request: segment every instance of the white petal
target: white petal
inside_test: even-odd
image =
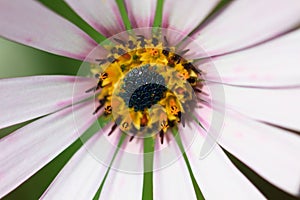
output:
[[[183,1],[165,0],[163,8],[163,16],[162,27],[166,29],[164,35],[166,34],[169,45],[173,46],[177,45],[179,41],[186,37],[199,23],[201,23],[210,12],[217,4],[219,0],[212,0],[208,1],[204,0],[191,0]],[[190,49],[196,49],[193,45]]]
[[[122,146],[117,154],[116,158],[108,175],[104,185],[99,199],[103,199],[104,200],[109,199],[113,200],[126,199],[137,200],[142,199],[143,181],[143,173],[140,171],[126,171],[124,166],[128,166],[132,165],[133,169],[139,169],[143,168],[143,153],[134,152],[138,158],[133,158],[125,154],[130,151],[132,145],[136,146],[140,146],[139,144],[129,143],[129,137],[127,137],[124,142]]]
[[[90,24],[90,25],[105,36],[109,37],[125,30],[123,22],[116,3],[114,0],[77,0],[65,0],[74,10],[74,11]]]
[[[108,136],[107,135],[111,129],[111,126],[106,126],[103,130],[98,133],[86,144],[78,151],[49,187],[42,197],[46,199],[54,199],[63,197],[65,199],[70,199],[74,198],[79,199],[92,199],[99,188],[101,184],[115,152],[117,144],[120,139],[120,131],[116,131],[112,135]],[[126,163],[126,165],[143,164],[143,159],[140,159],[139,163],[132,163],[132,161],[123,156],[126,149],[120,149],[104,184],[100,197],[100,199],[120,199],[121,197],[125,199],[141,199],[143,174],[129,174],[123,171],[119,171],[116,167]],[[127,138],[124,143],[123,147],[130,145]],[[100,157],[99,154],[103,154]]]
[[[143,181],[143,174],[134,174],[118,171],[113,170],[112,168],[107,178],[101,194],[99,199],[103,199],[104,200],[109,199],[113,200],[126,199],[137,200],[142,199]]]
[[[84,60],[91,50],[97,46],[97,43],[81,30],[69,22],[40,4],[36,1],[32,0],[27,1],[19,0],[2,0],[0,4],[0,18],[4,20],[0,20],[0,35],[8,39],[30,46],[56,54],[81,60]]]
[[[5,184],[0,184],[0,198],[15,188],[35,173],[53,159],[73,142],[96,120],[96,117],[92,114],[94,110],[94,101],[89,101],[63,110],[38,120],[14,132],[0,140],[0,147],[1,151],[0,158],[0,182]],[[78,117],[75,125],[74,115]]]
[[[68,199],[92,199],[96,193],[104,177],[108,167],[99,162],[95,157],[89,150],[95,146],[100,137],[104,137],[110,131],[110,127],[106,126],[103,130],[101,130],[97,133],[85,144],[80,149],[71,159],[61,171],[54,180],[43,195],[41,199],[61,199],[59,198]]]
[[[151,27],[153,23],[155,15],[156,7],[157,0],[140,1],[132,0],[125,0],[126,6],[128,12],[128,16],[133,27],[134,28]]]
[[[255,119],[260,120],[278,125],[296,130],[300,130],[300,125],[298,116],[300,112],[299,101],[300,103],[300,88],[292,89],[278,89],[274,90],[249,88],[243,88],[228,86],[223,86],[226,98],[225,101],[228,107],[248,116]]]
[[[209,0],[211,1],[203,0],[189,0],[183,1],[165,0],[163,9],[163,28],[168,28],[173,29],[179,31],[185,35],[189,34],[209,13],[217,4],[219,0]]]
[[[250,2],[246,1],[233,1],[228,8],[201,30],[193,36],[196,40],[206,51],[210,55],[217,55],[255,44],[279,35],[292,28],[298,25],[300,13],[300,1],[296,0],[279,1],[269,0],[262,1],[258,0],[254,0]]]
[[[295,195],[299,195],[300,175],[300,164],[299,160],[300,144],[300,139],[297,135],[253,121],[246,119],[242,116],[234,115],[230,112],[228,112],[228,118],[226,118],[221,138],[219,142],[223,147],[267,180],[280,188]]]
[[[200,152],[203,145],[204,139],[205,132],[197,136],[194,142],[191,147],[187,152],[188,157],[196,180],[203,194],[206,199],[265,199],[262,195],[252,184],[231,162],[225,154],[217,144],[208,156],[200,160]],[[184,139],[186,133],[187,134],[195,128],[194,126],[191,130],[187,129],[182,129],[181,134]]]
[[[33,119],[58,110],[72,104],[72,100],[77,101],[84,99],[90,94],[85,93],[86,90],[96,85],[96,81],[94,79],[68,76],[31,76],[33,77],[28,77],[5,79],[0,79],[0,89],[1,101],[0,108],[1,112],[0,121],[0,129],[6,127],[32,119]]]
[[[163,160],[168,160],[168,158],[174,154],[181,155],[179,148],[173,136],[166,147],[169,151],[155,152],[154,157],[154,166],[159,169],[153,172],[153,193],[154,199],[190,199],[188,200],[196,199],[196,195],[194,189],[186,164],[182,156],[180,156],[177,161],[176,159],[173,163],[169,163],[161,168],[162,163],[166,162]]]
[[[223,83],[227,83],[236,85],[253,86],[266,86],[268,87],[300,85],[300,71],[299,67],[300,63],[299,55],[300,49],[300,31],[298,30],[284,36],[275,40],[251,49],[224,56],[213,58],[213,64],[216,68],[221,78]],[[206,78],[211,81],[217,81],[215,75],[209,73],[210,67],[206,64],[199,66],[205,69],[203,70],[208,72]]]

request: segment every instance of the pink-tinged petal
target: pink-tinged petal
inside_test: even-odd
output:
[[[196,40],[206,51],[210,56],[222,54],[252,45],[277,36],[298,25],[300,13],[300,1],[296,0],[279,1],[269,0],[262,1],[258,0],[254,0],[250,2],[246,1],[235,1],[228,6],[216,19],[211,22],[196,34],[192,35]]]
[[[94,100],[93,100],[63,110],[38,120],[14,132],[0,140],[0,146],[1,150],[0,159],[0,182],[5,184],[0,184],[0,198],[7,194],[18,186],[44,166],[71,144],[96,120],[96,117],[92,114],[94,110]],[[77,122],[74,121],[74,115],[77,115]]]
[[[124,25],[116,3],[114,0],[86,0],[82,1],[76,0],[65,0],[72,8],[72,9],[86,21],[94,28],[102,34],[109,37],[125,30],[125,26]]]
[[[300,164],[299,160],[300,144],[300,138],[295,134],[288,132],[257,122],[247,119],[243,116],[235,115],[231,112],[228,112],[228,118],[226,118],[221,138],[219,142],[223,147],[252,169],[254,170],[264,178],[273,184],[290,193],[299,196],[300,174]]]
[[[2,0],[0,4],[0,18],[4,20],[0,20],[0,35],[8,39],[30,46],[49,52],[60,55],[81,60],[84,60],[91,50],[97,46],[97,43],[86,34],[74,25],[45,7],[36,1],[32,0],[27,1],[19,0]]]
[[[134,28],[151,27],[153,23],[154,18],[156,9],[156,6],[157,0],[140,1],[132,0],[125,0],[126,6],[128,12],[128,16],[133,27]]]
[[[79,199],[92,199],[99,188],[102,182],[115,153],[117,144],[120,139],[121,131],[115,131],[112,135],[107,136],[111,129],[111,125],[106,127],[95,135],[91,140],[80,149],[63,169],[49,187],[42,197],[45,199],[54,199],[64,197],[64,199],[70,199],[74,198]],[[126,138],[122,147],[119,151],[108,174],[101,192],[100,199],[118,199],[122,198],[127,199],[140,199],[142,195],[143,173],[133,174],[128,173],[122,170],[124,168],[116,168],[122,165],[140,165],[139,169],[143,167],[142,153],[140,156],[139,162],[137,163],[130,160],[125,156],[124,158],[124,151],[128,151],[127,146],[136,144],[128,143],[128,138]]]
[[[205,138],[202,136],[206,133],[199,133],[191,147],[187,152],[187,155],[191,164],[191,167],[194,174],[196,180],[206,200],[207,199],[265,199],[263,195],[252,184],[231,162],[225,154],[217,144],[210,153],[204,158],[200,159],[200,154]],[[187,127],[181,130],[184,142],[185,135],[192,131],[196,129],[194,124],[191,128]]]
[[[300,88],[290,89],[278,89],[274,90],[249,88],[244,88],[227,86],[223,86],[226,97],[226,103],[229,108],[234,110],[256,120],[260,120],[281,126],[299,131],[300,129],[299,117],[298,116],[300,112],[300,108],[299,104],[300,100]]]
[[[107,178],[104,186],[103,187],[102,192],[99,199],[101,200],[112,199],[110,200],[126,199],[130,199],[135,200],[142,199],[143,183],[143,174],[133,174],[125,172],[120,171],[116,171],[112,168]]]
[[[248,86],[253,86],[276,87],[299,85],[300,86],[300,72],[299,68],[300,62],[299,56],[300,48],[300,31],[295,31],[278,39],[248,50],[243,51],[228,55],[217,57],[212,59],[214,65],[223,81],[221,82],[235,85]],[[217,81],[213,74],[208,73],[206,77],[209,81]],[[204,64],[201,66],[209,71],[212,68],[208,64]]]
[[[112,166],[105,182],[99,199],[103,200],[110,199],[114,200],[123,199],[130,199],[134,200],[142,199],[143,183],[143,171],[140,169],[143,169],[143,154],[138,150],[142,148],[142,139],[135,139],[131,142],[129,142],[130,137],[126,137],[122,145],[117,154],[114,162]],[[119,137],[117,133],[112,133],[114,134],[110,136],[117,137],[118,139],[114,141],[120,142],[119,141]],[[112,153],[115,151],[117,144],[115,143],[111,149]],[[108,139],[113,141],[114,139]],[[138,142],[138,144],[135,143]]]
[[[0,79],[0,89],[1,101],[0,108],[1,112],[0,121],[0,128],[6,127],[32,119],[39,117],[58,110],[72,104],[72,101],[79,101],[91,95],[84,92],[98,83],[93,79],[89,78],[66,76],[31,76],[33,77],[28,77],[5,79]]]
[[[109,133],[111,127],[105,127],[96,134],[85,144],[80,149],[71,159],[61,171],[45,192],[42,197],[42,199],[60,199],[58,198],[67,199],[92,199],[96,193],[104,177],[108,167],[99,162],[95,157],[89,150],[95,146],[100,138]]]
[[[154,157],[154,166],[158,170],[153,172],[153,193],[154,199],[160,200],[161,199],[196,199],[196,197],[192,182],[189,173],[188,169],[184,160],[181,155],[178,159],[171,163],[168,163],[165,167],[161,164],[166,162],[163,160],[170,160],[167,158],[175,154],[180,155],[182,154],[173,136],[169,136],[173,139],[164,147],[169,149],[166,151],[155,152]]]
[[[180,31],[183,35],[177,38],[168,38],[170,39],[179,40],[190,33],[209,13],[217,4],[220,0],[212,0],[208,1],[204,0],[188,0],[184,1],[164,0],[162,27]]]

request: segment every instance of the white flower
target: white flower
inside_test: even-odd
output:
[[[218,116],[224,99],[212,98],[214,105],[204,103],[202,108],[195,108],[196,117],[204,127],[204,130],[194,121],[188,121],[188,126],[177,125],[186,153],[170,165],[164,168],[157,167],[167,154],[155,153],[153,166],[158,169],[146,175],[142,173],[127,173],[109,168],[126,163],[125,157],[121,153],[116,154],[115,162],[111,163],[115,147],[100,148],[108,166],[102,164],[95,156],[93,149],[103,139],[118,143],[121,134],[106,135],[111,131],[112,124],[105,126],[78,150],[49,186],[41,198],[46,199],[91,199],[100,195],[100,199],[137,199],[146,198],[145,188],[150,187],[149,191],[153,191],[148,198],[161,199],[199,199],[203,196],[207,199],[263,199],[269,196],[260,188],[252,184],[245,175],[238,170],[225,153],[225,150],[237,158],[271,184],[296,197],[300,197],[300,163],[299,158],[300,146],[299,129],[300,75],[299,71],[300,32],[297,28],[300,18],[300,1],[296,0],[235,1],[199,0],[156,0],[115,0],[66,0],[69,6],[96,30],[100,33],[99,41],[131,28],[151,27],[159,25],[165,29],[178,31],[183,34],[176,37],[171,32],[167,37],[170,44],[175,44],[186,36],[190,36],[205,50],[205,54],[193,51],[195,47],[186,45],[192,51],[187,54],[192,59],[199,58],[198,67],[206,73],[205,80],[208,85],[219,85],[223,87],[226,99],[226,113],[221,136],[208,156],[199,160],[199,154],[207,139],[205,130],[213,129],[210,118],[211,110]],[[33,119],[40,118],[1,139],[0,140],[0,199],[12,191],[52,160],[81,136],[98,118],[102,111],[94,115],[95,105],[94,100],[82,101],[91,95],[85,91],[98,83],[93,78],[49,75],[18,78],[0,79],[0,129]],[[5,38],[52,53],[80,60],[93,62],[100,57],[106,55],[96,41],[73,24],[36,1],[30,0],[1,0],[0,5],[0,35]],[[180,147],[174,142],[165,142],[164,146],[171,155],[181,155]],[[131,138],[126,136],[123,149],[135,151],[142,146],[128,142]],[[144,168],[143,153],[131,165],[140,169]],[[185,133],[195,133],[196,137],[191,146],[187,147],[190,141]],[[213,73],[211,69],[216,69],[221,79]],[[160,9],[162,9],[162,20],[160,24]],[[153,186],[144,180],[153,181]],[[198,186],[202,192],[197,191]]]

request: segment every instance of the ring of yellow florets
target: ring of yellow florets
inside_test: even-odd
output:
[[[184,123],[183,116],[192,110],[190,104],[193,100],[192,91],[187,90],[187,86],[192,87],[199,91],[199,85],[200,72],[193,66],[192,61],[188,61],[175,52],[177,48],[168,46],[166,38],[161,40],[155,37],[151,39],[147,39],[143,36],[139,35],[135,38],[131,38],[127,42],[116,38],[114,39],[118,44],[111,47],[106,47],[111,51],[106,59],[99,59],[99,65],[103,66],[103,71],[96,67],[91,70],[98,79],[98,83],[94,90],[102,89],[97,97],[99,99],[100,105],[94,113],[98,112],[104,106],[104,115],[110,115],[114,112],[115,123],[110,134],[118,127],[123,131],[132,133],[132,139],[137,135],[141,135],[158,130],[161,141],[163,143],[164,134],[172,127],[176,126],[180,122]]]

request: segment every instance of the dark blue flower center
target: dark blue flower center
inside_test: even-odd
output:
[[[129,108],[134,108],[135,111],[143,111],[147,108],[149,108],[159,102],[163,98],[165,93],[168,90],[165,86],[165,80],[163,76],[159,74],[154,70],[155,66],[150,69],[150,65],[146,65],[141,67],[133,69],[127,74],[123,81],[124,82],[122,86],[123,91],[120,95],[123,99]]]

